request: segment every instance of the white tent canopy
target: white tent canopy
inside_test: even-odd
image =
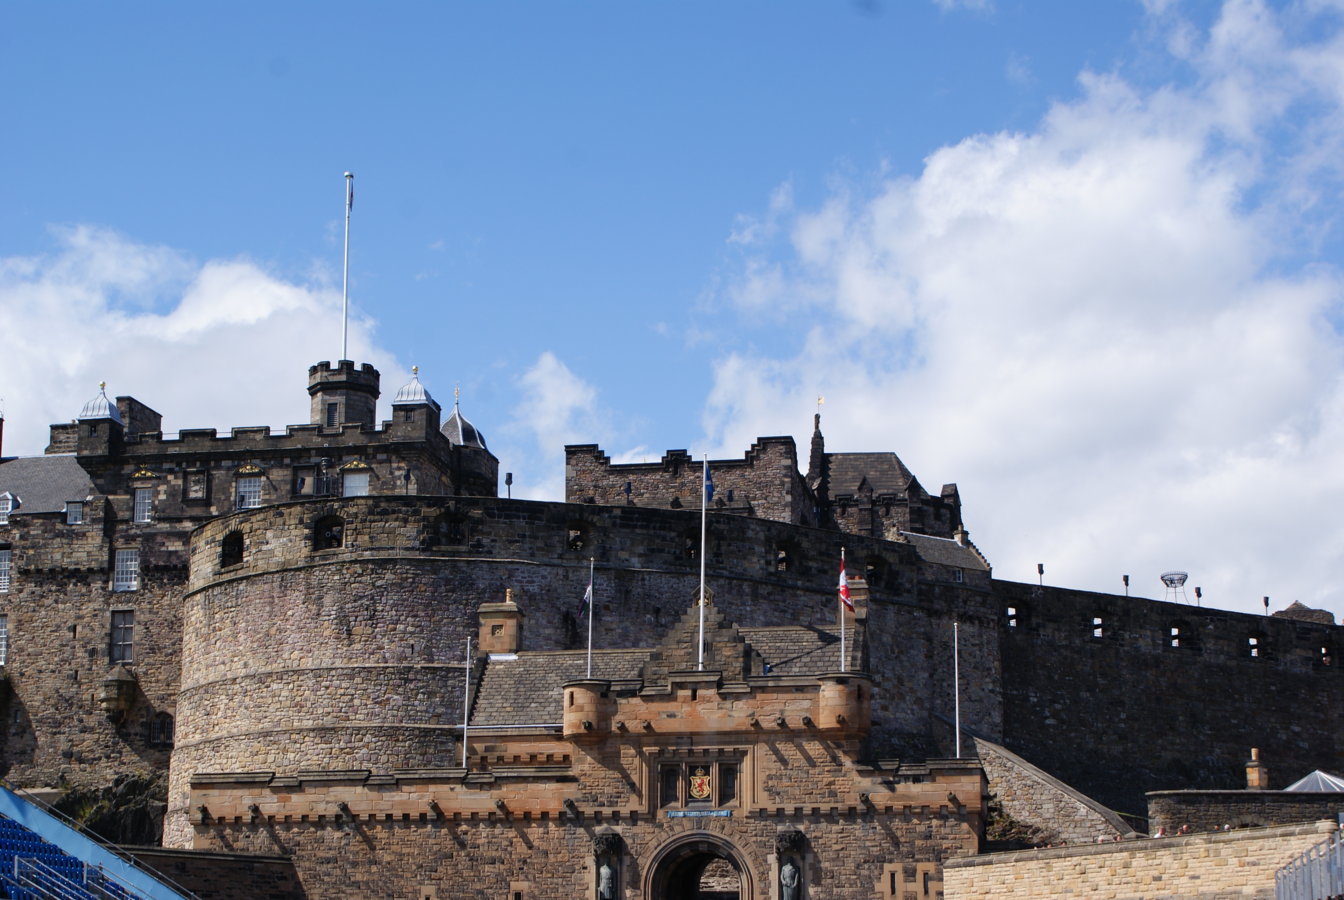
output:
[[[1284,789],[1285,791],[1300,792],[1344,792],[1344,779],[1324,772],[1320,770],[1316,770]]]

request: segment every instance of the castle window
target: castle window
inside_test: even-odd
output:
[[[160,712],[146,722],[146,743],[151,746],[162,747],[171,747],[174,740],[174,721],[172,716],[165,712]]]
[[[115,551],[113,582],[113,590],[120,592],[138,590],[140,569],[138,549],[123,549]]]
[[[0,548],[0,593],[6,593],[10,590],[12,567],[12,548]]]
[[[1262,635],[1255,634],[1247,637],[1246,642],[1246,647],[1247,655],[1252,658],[1261,658],[1264,653],[1264,639]]]
[[[1331,666],[1333,662],[1333,656],[1332,647],[1328,644],[1323,644],[1319,646],[1318,657],[1318,663],[1324,666]]]
[[[7,614],[0,614],[0,667],[6,666],[9,644],[8,621]]]
[[[1196,641],[1195,634],[1186,622],[1172,622],[1168,630],[1168,646],[1180,649],[1196,649]]]
[[[580,551],[584,550],[588,543],[588,527],[582,523],[576,523],[569,526],[567,534],[567,549],[571,551]]]
[[[1005,607],[1005,625],[1009,628],[1017,628],[1020,623],[1020,612],[1017,606],[1010,605]]]
[[[134,662],[133,646],[134,624],[134,610],[116,610],[111,612],[111,628],[109,642],[109,659],[111,663],[130,663]]]
[[[262,478],[258,476],[245,476],[237,479],[236,486],[236,509],[250,509],[262,506]]]
[[[718,806],[729,806],[737,801],[738,766],[732,764],[723,763],[718,766]]]
[[[153,503],[152,488],[139,487],[133,489],[133,523],[148,523],[152,521],[152,511]]]
[[[1092,637],[1095,639],[1102,639],[1106,637],[1107,633],[1106,625],[1103,616],[1092,616]]]
[[[433,542],[438,545],[448,545],[459,546],[468,543],[468,532],[466,519],[461,515],[454,513],[446,513],[437,520],[435,524]]]
[[[83,524],[84,518],[84,505],[82,501],[68,501],[65,505],[65,523],[68,525],[74,525]]]
[[[369,472],[343,472],[342,489],[342,497],[356,497],[369,495]]]
[[[402,410],[402,419],[406,422],[415,422],[415,409],[411,407],[407,407]]]
[[[953,579],[952,577],[953,582],[959,584],[964,582],[964,570],[959,567],[953,569],[952,573]]]
[[[330,402],[326,404],[325,423],[327,427],[333,427],[337,425],[339,421],[339,404],[334,402]]]
[[[9,516],[14,507],[13,498],[11,494],[7,492],[0,495],[0,525],[5,525],[9,524]]]
[[[343,534],[344,526],[343,519],[338,516],[326,516],[317,520],[314,527],[313,549],[317,551],[340,548],[343,544]]]
[[[227,567],[241,564],[244,556],[244,541],[243,536],[240,532],[234,531],[226,535],[221,542],[221,548],[220,567]]]
[[[791,548],[787,547],[779,547],[776,552],[775,568],[777,572],[789,572],[793,570],[794,566],[794,557]]]

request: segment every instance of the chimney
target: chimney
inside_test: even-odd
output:
[[[508,654],[517,652],[520,646],[523,615],[513,599],[513,591],[510,587],[506,592],[504,602],[482,603],[479,609],[479,621],[478,644],[481,652],[488,654]]]
[[[1251,748],[1251,760],[1246,763],[1246,770],[1247,790],[1269,790],[1268,770],[1260,761],[1259,748]]]
[[[967,545],[969,534],[963,527],[958,527],[953,536],[956,543],[963,547]]]

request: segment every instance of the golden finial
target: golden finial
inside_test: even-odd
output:
[[[100,381],[100,391],[105,391],[106,386],[106,382],[104,381]]]
[[[825,403],[823,395],[818,395],[817,400],[816,400],[818,412],[820,411],[820,407]]]
[[[413,365],[412,368],[412,372],[413,376],[417,376],[418,378],[418,365]]]
[[[460,384],[455,384],[454,390],[455,404],[460,400]]]

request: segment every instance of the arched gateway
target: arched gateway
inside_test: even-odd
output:
[[[642,896],[647,900],[755,900],[753,874],[742,856],[732,844],[717,835],[697,832],[681,836],[660,849],[648,867]]]

